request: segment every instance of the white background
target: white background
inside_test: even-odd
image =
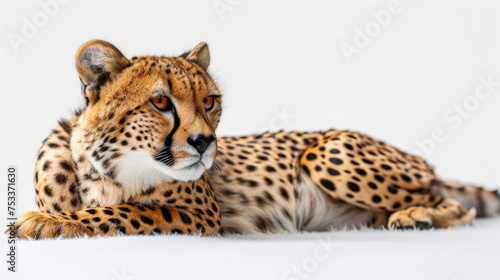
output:
[[[37,151],[42,141],[56,125],[58,118],[71,116],[71,112],[83,104],[78,77],[74,65],[74,55],[80,45],[93,38],[111,41],[128,57],[139,55],[178,55],[202,41],[209,42],[212,59],[209,71],[218,81],[224,95],[224,111],[218,135],[241,135],[279,129],[312,131],[334,128],[364,132],[409,152],[418,150],[417,142],[430,138],[435,129],[442,129],[445,139],[424,157],[436,167],[437,173],[445,178],[455,178],[492,188],[500,185],[500,85],[457,125],[445,120],[443,115],[455,105],[470,99],[479,83],[478,76],[500,81],[500,1],[399,1],[399,12],[392,15],[390,21],[370,38],[370,42],[348,59],[340,47],[342,43],[354,46],[358,28],[362,30],[374,23],[373,14],[387,8],[389,1],[238,1],[234,0],[206,1],[74,1],[58,5],[58,10],[24,43],[15,47],[9,38],[16,34],[21,37],[23,26],[45,11],[37,1],[2,1],[0,5],[0,168],[0,182],[5,182],[6,165],[17,165],[19,178],[19,213],[36,209],[32,177]],[[2,190],[0,205],[0,218],[4,216],[5,194]],[[216,6],[229,8],[223,13],[217,11]],[[284,111],[290,116],[285,119],[280,118]]]

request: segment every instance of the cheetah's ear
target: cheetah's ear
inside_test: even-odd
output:
[[[201,67],[206,71],[210,63],[210,55],[208,45],[203,42],[199,44],[187,55],[186,59],[193,62],[197,64]]]
[[[115,75],[131,64],[129,60],[113,45],[105,41],[98,40],[94,40],[86,43],[79,48],[76,55],[76,65],[82,84],[82,90],[85,97],[88,98],[91,104],[96,102],[99,100],[100,92],[100,88]]]

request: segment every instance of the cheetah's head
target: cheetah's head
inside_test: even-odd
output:
[[[190,52],[179,57],[165,57],[145,56],[128,59],[114,46],[105,41],[89,41],[77,51],[76,64],[82,84],[82,90],[88,104],[83,113],[80,127],[82,144],[92,164],[97,171],[118,183],[134,188],[143,188],[158,185],[165,181],[189,181],[199,179],[207,169],[211,168],[217,152],[215,133],[221,114],[221,95],[216,85],[206,72],[210,61],[208,46],[204,43],[199,44]]]

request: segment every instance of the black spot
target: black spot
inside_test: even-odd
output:
[[[87,219],[82,219],[81,222],[85,224],[89,224],[91,222]]]
[[[331,149],[330,152],[332,154],[338,154],[341,152],[337,149]]]
[[[341,159],[337,158],[330,158],[329,161],[334,164],[336,165],[340,165],[344,163],[343,162]]]
[[[39,155],[38,156],[38,160],[39,160],[44,156],[45,152],[46,151],[41,151]]]
[[[117,225],[116,228],[116,229],[119,233],[126,234],[126,230],[125,227]]]
[[[90,214],[96,214],[97,212],[97,211],[93,209],[89,209],[85,211],[88,212]]]
[[[150,218],[143,216],[140,217],[140,218],[142,222],[146,224],[151,225],[153,224],[153,220],[150,219]]]
[[[396,209],[401,207],[401,204],[398,202],[397,202],[393,204],[392,208]]]
[[[372,189],[378,189],[377,185],[372,182],[369,182],[368,186]]]
[[[266,166],[266,171],[271,172],[275,172],[276,170],[274,167],[270,166]]]
[[[329,174],[333,176],[337,176],[340,175],[340,172],[334,169],[330,168],[327,169],[327,170]]]
[[[119,207],[118,209],[124,212],[128,212],[126,213],[130,212],[130,209],[126,207]]]
[[[405,174],[401,174],[401,178],[405,181],[407,182],[411,182],[412,180],[409,176]]]
[[[398,192],[397,188],[393,185],[388,187],[388,191],[393,194],[397,194]]]
[[[384,164],[382,164],[381,167],[386,170],[392,170],[392,167],[388,165]]]
[[[165,196],[163,197],[170,197],[173,193],[173,191],[171,190],[166,191],[163,195]]]
[[[267,177],[264,178],[264,179],[267,185],[269,186],[273,185],[273,181]]]
[[[207,219],[206,221],[209,226],[211,227],[215,227],[215,225],[211,220]]]
[[[203,224],[202,226],[199,222],[198,224],[197,222],[196,227],[199,232],[205,232],[205,230],[203,226]]]
[[[371,164],[370,165],[374,164],[373,161],[366,159],[362,159],[363,162],[367,164]]]
[[[138,229],[140,227],[140,223],[136,220],[132,219],[131,220],[130,222],[132,226],[136,229]]]
[[[334,183],[330,181],[325,179],[321,179],[320,182],[322,185],[323,186],[328,189],[332,191],[336,191],[334,190],[336,189]]]
[[[408,203],[413,201],[412,197],[410,196],[406,196],[405,199],[406,203],[407,201]]]
[[[103,213],[107,215],[114,215],[114,212],[110,210],[104,210]]]
[[[179,211],[179,215],[180,215],[182,221],[186,224],[191,224],[191,222],[192,222],[190,217],[188,215],[181,211]]]
[[[99,229],[105,233],[107,233],[109,230],[109,225],[105,223],[103,223],[99,225]]]
[[[52,196],[52,191],[51,189],[48,185],[44,187],[44,191],[47,196]]]
[[[47,145],[51,148],[57,148],[60,146],[58,144],[54,143],[48,143]]]
[[[54,203],[53,202],[53,207],[56,212],[60,212],[61,210],[61,209],[59,205],[60,204]]]
[[[355,172],[362,176],[365,176],[367,174],[365,170],[358,168],[354,170],[357,171]]]
[[[314,160],[318,157],[313,153],[310,153],[305,157],[309,160]]]
[[[50,161],[46,161],[43,165],[42,169],[44,170],[42,171],[47,171],[50,167],[51,163]]]
[[[353,146],[347,143],[344,143],[344,147],[348,149],[349,150],[353,150]]]
[[[75,214],[71,214],[70,217],[74,220],[78,220],[78,216]]]
[[[67,171],[71,172],[73,171],[73,167],[67,162],[66,161],[62,161],[61,163],[60,161],[60,166]]]
[[[372,197],[372,201],[375,203],[380,203],[381,201],[381,197],[377,195],[375,195]]]
[[[384,178],[379,175],[375,175],[374,177],[378,182],[382,183],[386,180]]]
[[[289,195],[287,191],[283,188],[280,188],[280,192],[282,197],[287,200],[289,199]]]
[[[256,169],[256,167],[252,165],[248,165],[247,168],[248,171],[255,171]]]
[[[70,185],[69,189],[70,193],[75,193],[76,191],[76,184],[74,183]]]
[[[359,186],[355,183],[351,182],[348,182],[348,187],[351,191],[355,192],[359,192],[360,190]]]

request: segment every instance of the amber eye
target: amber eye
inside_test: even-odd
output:
[[[208,111],[212,109],[214,105],[214,97],[210,96],[206,97],[203,100],[204,107],[206,111]]]
[[[162,111],[167,111],[171,108],[170,104],[170,100],[166,97],[152,97],[154,98],[150,98],[151,103],[159,110]]]

